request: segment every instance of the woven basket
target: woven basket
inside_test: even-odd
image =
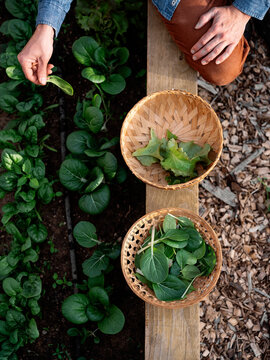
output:
[[[216,284],[220,274],[222,263],[222,250],[218,239],[214,231],[208,223],[204,219],[192,212],[184,209],[176,208],[165,208],[147,214],[134,223],[127,233],[123,241],[121,253],[121,264],[123,273],[126,280],[132,291],[143,300],[149,304],[170,309],[187,307],[199,302],[205,298],[209,294]],[[163,222],[164,218],[168,213],[170,213],[176,216],[184,216],[192,220],[196,228],[203,237],[207,244],[211,245],[216,253],[217,261],[216,265],[212,273],[207,277],[200,277],[195,280],[193,284],[196,290],[188,294],[184,300],[180,300],[168,302],[162,301],[156,298],[153,291],[135,277],[135,256],[141,245],[149,234],[149,230],[153,225],[157,226]]]
[[[166,90],[149,95],[138,102],[130,111],[127,115],[122,125],[120,141],[121,151],[126,163],[134,175],[146,183],[153,186],[164,189],[176,189],[188,187],[199,182],[208,175],[218,162],[221,154],[223,141],[221,124],[216,114],[209,104],[199,97],[183,91],[177,90]],[[185,183],[173,185],[169,185],[165,179],[168,174],[159,164],[154,164],[150,166],[144,166],[131,154],[139,148],[146,146],[150,139],[150,129],[153,128],[157,136],[161,138],[166,136],[167,129],[176,135],[180,141],[192,141],[201,146],[207,143],[214,149],[209,155],[213,162],[197,177]]]

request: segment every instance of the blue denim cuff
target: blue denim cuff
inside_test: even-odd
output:
[[[244,13],[260,20],[262,20],[264,17],[270,6],[270,1],[268,0],[263,0],[265,1],[259,0],[236,0],[233,2],[233,6],[234,6],[238,9]]]
[[[73,0],[40,0],[38,6],[38,14],[36,20],[36,26],[39,24],[46,24],[51,26],[55,31],[55,37],[57,37],[62,24],[67,13],[70,7],[71,1]]]
[[[180,0],[170,0],[164,1],[156,0],[152,0],[152,2],[157,8],[161,15],[165,17],[167,20],[171,20],[175,11],[177,7],[180,2]]]

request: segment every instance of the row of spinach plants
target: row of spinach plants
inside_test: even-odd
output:
[[[78,62],[84,66],[80,75],[90,82],[91,88],[82,101],[78,101],[74,121],[78,129],[69,134],[66,141],[67,148],[70,152],[61,165],[59,173],[60,182],[69,190],[79,194],[79,205],[80,209],[90,215],[96,215],[102,213],[108,205],[110,200],[110,185],[114,182],[122,184],[126,179],[126,171],[119,163],[112,151],[119,143],[119,137],[108,138],[106,126],[112,115],[110,105],[113,96],[122,92],[126,86],[126,79],[131,73],[131,69],[126,65],[129,55],[128,49],[124,47],[116,47],[110,50],[100,45],[92,37],[84,36],[74,42],[72,49],[74,55]],[[65,318],[72,323],[83,326],[70,328],[67,333],[71,336],[80,336],[82,344],[91,336],[96,344],[100,341],[97,330],[105,334],[116,334],[122,330],[125,322],[124,314],[117,306],[111,303],[110,298],[113,287],[106,285],[104,276],[113,270],[113,261],[119,257],[120,251],[120,244],[99,242],[94,224],[87,221],[81,221],[75,226],[73,234],[78,244],[87,248],[96,247],[92,255],[82,263],[82,271],[88,278],[78,285],[79,293],[70,296],[63,302],[62,311]],[[98,327],[93,331],[89,329],[94,322]]]
[[[113,116],[111,107],[112,101],[117,101],[114,96],[120,94],[126,87],[126,80],[131,74],[131,70],[127,63],[129,56],[128,48],[119,46],[129,24],[124,6],[129,6],[133,10],[141,8],[142,3],[133,4],[119,0],[109,3],[105,1],[95,2],[85,2],[77,0],[76,15],[79,23],[86,32],[93,32],[97,40],[89,36],[83,36],[74,42],[72,48],[73,55],[82,66],[81,76],[90,82],[90,89],[82,101],[78,101],[74,121],[77,129],[67,136],[66,146],[70,153],[61,165],[59,173],[60,181],[66,188],[79,194],[79,206],[81,210],[92,216],[102,213],[110,203],[110,185],[116,182],[120,184],[124,182],[127,176],[125,168],[120,166],[113,150],[119,143],[119,137],[108,138],[107,125]],[[82,271],[88,278],[78,285],[79,293],[70,296],[63,302],[62,313],[67,320],[80,327],[73,327],[68,330],[69,336],[80,336],[82,345],[90,336],[95,343],[99,343],[98,329],[105,334],[117,334],[123,329],[125,321],[124,315],[118,307],[111,303],[110,297],[112,290],[111,286],[106,285],[105,277],[110,278],[107,274],[113,270],[113,261],[120,256],[120,245],[116,243],[105,243],[98,240],[95,226],[88,221],[81,221],[75,226],[73,234],[78,244],[87,248],[95,247],[94,253],[82,263]],[[92,330],[95,323],[97,328]]]
[[[44,109],[42,92],[38,87],[26,80],[17,59],[17,55],[25,45],[32,33],[37,10],[37,1],[22,0],[24,1],[10,0],[5,2],[6,8],[15,18],[4,22],[1,26],[0,31],[10,40],[5,44],[1,44],[0,67],[4,68],[9,80],[0,84],[0,108],[6,112],[13,114],[13,120],[10,120],[5,129],[0,131],[0,146],[2,150],[0,166],[0,198],[5,199],[6,203],[2,208],[2,229],[8,234],[5,238],[5,245],[10,249],[0,257],[0,279],[1,283],[0,302],[0,341],[1,345],[0,358],[4,360],[16,360],[18,349],[28,343],[32,342],[39,337],[39,333],[36,322],[36,318],[41,315],[39,301],[42,294],[42,282],[40,276],[40,271],[36,264],[39,258],[40,246],[47,239],[48,231],[42,220],[41,206],[50,204],[56,196],[61,196],[60,192],[54,192],[53,185],[55,181],[46,176],[46,167],[43,159],[45,155],[45,149],[55,150],[46,144],[50,134],[44,134],[44,117],[47,111],[55,106],[50,106]],[[9,201],[12,195],[13,200]]]

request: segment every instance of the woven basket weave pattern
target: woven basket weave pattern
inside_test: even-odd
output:
[[[153,186],[165,189],[174,189],[187,187],[199,182],[214,168],[220,156],[222,149],[222,130],[220,122],[212,107],[199,97],[183,91],[175,90],[167,90],[152,94],[144,98],[135,105],[127,115],[122,127],[120,141],[122,154],[128,166],[134,174],[143,181]],[[131,154],[136,150],[147,145],[150,139],[150,131],[151,127],[159,138],[166,137],[167,129],[176,135],[180,141],[192,141],[201,146],[207,143],[212,147],[215,153],[215,157],[212,164],[198,177],[184,184],[168,185],[165,178],[168,173],[158,164],[154,164],[149,167],[143,165]]]
[[[183,308],[199,302],[209,294],[215,285],[219,277],[222,264],[222,255],[220,243],[214,231],[206,221],[190,211],[178,208],[171,208],[167,209],[162,209],[149,213],[137,221],[130,229],[126,235],[122,245],[121,258],[121,264],[123,273],[126,280],[133,292],[143,300],[153,305],[171,309],[176,308]],[[182,300],[167,302],[159,300],[155,297],[154,292],[135,277],[135,256],[141,245],[149,234],[149,230],[154,226],[161,224],[168,213],[170,213],[176,216],[185,216],[191,220],[206,242],[213,247],[217,257],[217,262],[215,268],[209,277],[199,277],[194,282],[194,286],[196,290],[187,295],[186,299]]]

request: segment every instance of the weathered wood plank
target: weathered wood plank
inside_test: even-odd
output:
[[[145,360],[199,360],[199,344],[200,340],[199,329],[199,305],[195,305],[181,310],[169,310],[156,307],[146,304],[145,313]],[[182,54],[175,46],[150,1],[149,0],[148,13],[148,43],[147,66],[147,93],[168,89],[181,89],[196,94],[197,90],[196,77],[196,73],[192,71],[182,58]],[[198,212],[198,186],[196,185],[190,188],[174,191],[168,191],[162,190],[149,186],[146,187],[146,211],[149,212],[153,210],[169,206],[186,208]]]

